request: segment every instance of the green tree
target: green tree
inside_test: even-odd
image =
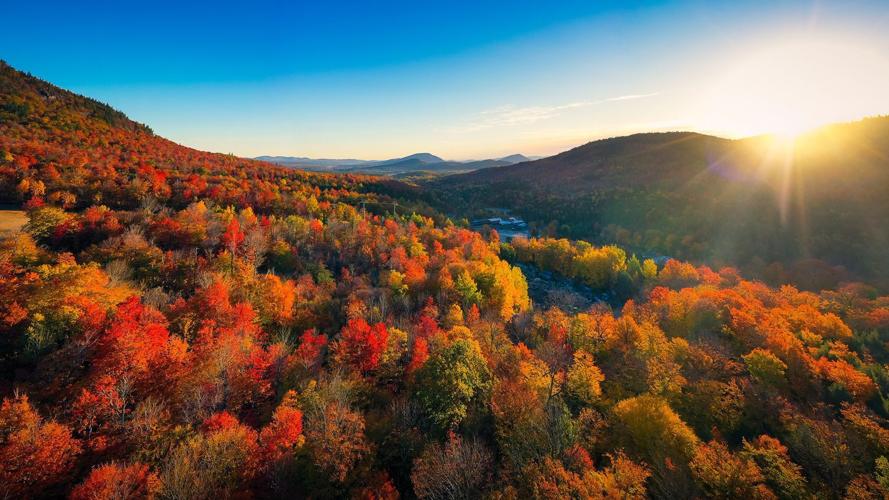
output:
[[[615,405],[613,410],[616,421],[617,439],[629,449],[633,450],[652,463],[662,462],[665,455],[674,459],[689,459],[693,456],[699,440],[695,434],[670,407],[665,400],[659,397],[646,394],[621,401]]]
[[[61,209],[54,207],[48,206],[40,208],[29,213],[29,220],[24,227],[24,230],[33,236],[37,241],[44,242],[52,236],[54,229],[60,224],[67,220],[70,216]]]
[[[751,375],[756,379],[763,383],[775,386],[782,384],[785,380],[785,372],[788,366],[768,350],[757,348],[748,354],[743,356],[743,358]]]
[[[472,304],[480,304],[483,298],[481,293],[478,289],[476,282],[469,274],[467,271],[464,271],[459,274],[454,284],[454,288],[459,294],[465,306]]]
[[[471,340],[462,339],[455,342],[450,346],[433,354],[417,374],[418,389],[416,394],[419,402],[432,422],[441,429],[450,429],[462,422],[469,412],[471,406],[488,394],[491,386],[491,374],[476,342]]]
[[[585,351],[581,350],[574,353],[574,360],[572,365],[567,374],[566,388],[569,395],[578,402],[583,405],[590,405],[601,396],[601,389],[600,384],[604,380],[604,376],[601,371],[594,363],[593,356]]]

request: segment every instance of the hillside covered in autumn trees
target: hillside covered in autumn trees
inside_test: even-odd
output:
[[[0,241],[0,498],[377,498],[885,498],[889,493],[889,299],[865,283],[849,282],[817,293],[750,280],[733,267],[716,269],[675,260],[640,259],[622,248],[549,238],[505,242],[461,228],[419,200],[414,188],[370,176],[308,173],[256,161],[196,151],[165,140],[110,107],[67,92],[0,63],[0,202],[24,207],[29,219],[22,232]],[[577,314],[534,306],[519,261],[567,276],[621,300],[615,307],[603,302]]]
[[[865,280],[889,291],[889,235],[884,222],[889,216],[889,116],[881,116],[821,127],[794,138],[765,135],[732,140],[693,132],[644,133],[598,140],[544,159],[427,180],[425,197],[435,206],[459,216],[484,216],[494,207],[505,208],[528,221],[539,235],[567,237],[623,246],[642,253],[652,253],[719,266],[732,265],[775,286],[791,281],[810,291],[836,287],[843,281]]]

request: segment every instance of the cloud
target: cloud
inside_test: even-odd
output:
[[[499,127],[533,123],[555,117],[569,110],[593,106],[605,103],[630,100],[658,96],[660,92],[643,94],[630,94],[592,101],[581,101],[552,106],[539,106],[517,107],[513,105],[507,105],[479,112],[475,120],[451,130],[457,132],[473,132],[485,129]]]
[[[652,92],[654,93],[640,94],[632,94],[614,97],[602,100],[598,102],[610,102],[630,100],[651,97],[656,96],[660,94],[660,92]]]

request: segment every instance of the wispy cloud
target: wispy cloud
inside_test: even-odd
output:
[[[508,105],[482,111],[471,122],[451,130],[458,132],[473,132],[490,128],[532,123],[552,118],[572,109],[588,107],[605,103],[623,101],[658,96],[660,92],[643,94],[631,94],[591,101],[581,101],[552,106],[537,106],[519,107],[512,105]]]
[[[656,96],[660,94],[660,92],[652,92],[654,93],[640,94],[632,94],[614,97],[602,100],[598,102],[610,102],[630,100],[651,97]]]

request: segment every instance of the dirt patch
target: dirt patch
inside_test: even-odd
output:
[[[0,210],[0,238],[8,237],[16,232],[20,231],[22,227],[28,220],[26,213],[20,210]]]

